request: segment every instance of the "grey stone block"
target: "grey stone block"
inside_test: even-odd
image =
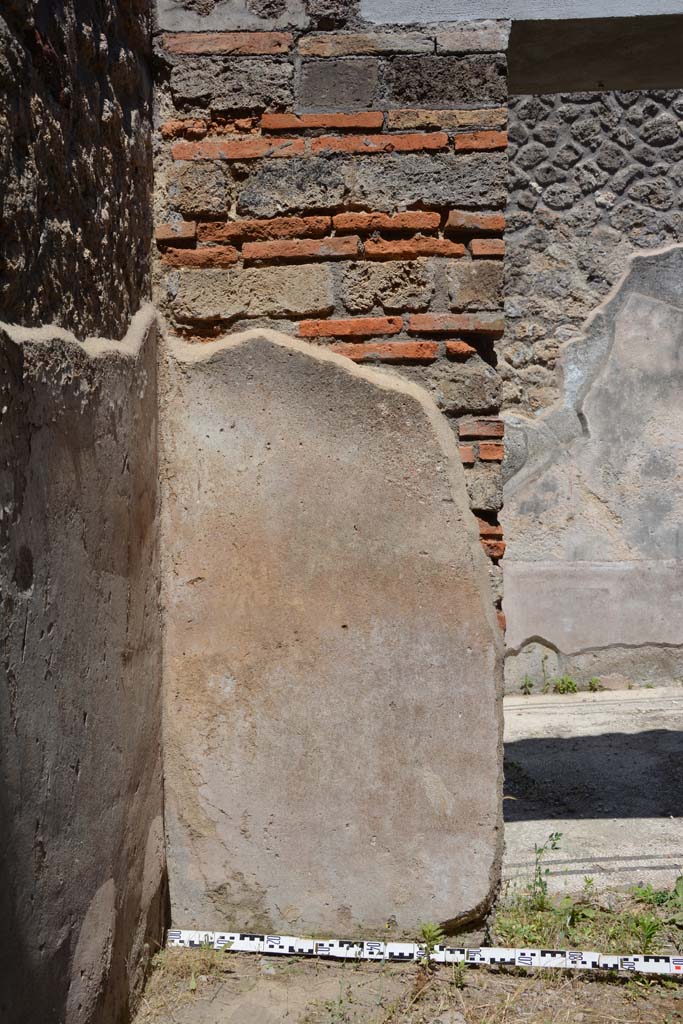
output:
[[[344,156],[266,161],[248,167],[237,200],[239,213],[260,216],[273,216],[283,212],[356,203],[378,210],[394,210],[398,207],[419,203],[470,207],[503,205],[507,194],[506,161],[503,153],[470,154],[440,153],[436,154],[385,154],[380,158],[368,157],[361,159]]]
[[[357,367],[348,360],[280,335],[252,334],[198,347],[174,343],[165,365],[163,440],[165,489],[163,531],[166,552],[166,809],[173,922],[202,922],[203,927],[332,934],[414,935],[422,920],[449,922],[484,913],[496,889],[501,847],[501,719],[497,632],[486,563],[468,502],[455,437],[424,391],[392,374]]]
[[[178,211],[187,217],[216,215],[223,216],[228,213],[234,195],[235,187],[227,165],[219,162],[190,162],[181,161],[170,163],[167,179],[167,197],[169,207]]]
[[[500,104],[507,100],[506,65],[504,56],[486,54],[467,56],[399,56],[383,62],[383,71],[381,89],[381,100],[389,107],[408,107],[412,106],[433,109],[459,107],[481,107],[487,104]]]
[[[371,57],[347,57],[316,60],[304,60],[301,67],[300,78],[296,93],[296,110],[300,112],[366,110],[374,106],[377,93],[379,77],[379,61]]]
[[[248,111],[292,106],[293,100],[293,66],[290,62],[257,58],[228,58],[202,56],[175,61],[170,75],[170,88],[175,102],[180,105],[186,104],[204,106],[215,112],[235,110]]]
[[[470,504],[473,509],[489,512],[498,512],[503,504],[503,496],[502,475],[499,465],[492,463],[488,464],[477,462],[473,468],[466,470],[466,481]]]
[[[251,30],[277,30],[308,27],[309,19],[304,0],[226,0],[209,0],[205,3],[193,3],[189,0],[156,0],[157,27],[165,31],[182,32]]]
[[[427,309],[435,291],[435,275],[432,261],[420,259],[412,262],[392,261],[386,263],[366,262],[352,263],[335,269],[339,282],[336,289],[339,301],[351,313],[366,312],[378,307],[389,313],[402,313],[407,310],[420,311]]]

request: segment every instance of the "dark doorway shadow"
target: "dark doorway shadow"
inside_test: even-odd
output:
[[[505,744],[505,784],[504,817],[506,822],[513,822],[557,818],[588,819],[677,817],[683,815],[683,732],[659,729],[634,734],[614,733],[583,737],[522,739]]]

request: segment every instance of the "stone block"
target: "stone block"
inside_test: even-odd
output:
[[[487,21],[461,22],[453,26],[443,27],[438,30],[436,36],[436,45],[437,53],[496,52],[505,52],[507,49],[511,25],[510,21],[501,20],[497,21]]]
[[[374,105],[379,79],[379,61],[370,57],[336,58],[320,60],[303,60],[300,81],[297,89],[295,109],[300,112],[321,112],[364,110]]]
[[[467,260],[451,261],[447,271],[450,307],[454,310],[494,310],[503,307],[503,264],[499,261],[487,260],[465,261]]]
[[[208,3],[179,2],[175,0],[157,0],[156,7],[158,29],[171,32],[271,31],[294,28],[299,30],[308,26],[309,20],[304,0],[236,0],[218,0]]]
[[[170,165],[167,177],[167,198],[169,207],[188,217],[228,214],[234,197],[235,187],[227,165],[215,162],[178,161]]]
[[[451,415],[461,415],[465,412],[472,413],[485,413],[497,408],[500,402],[500,379],[495,370],[479,356],[470,356],[466,362],[443,361],[431,370],[428,377],[431,389],[440,408]]]
[[[500,206],[506,201],[507,189],[505,156],[499,153],[475,154],[438,153],[434,154],[387,154],[378,159],[359,159],[344,155],[322,157],[292,158],[274,165],[269,160],[247,167],[239,190],[237,205],[240,214],[263,217],[359,203],[378,211],[394,211],[398,205],[407,206],[420,203],[471,207],[482,206]]]
[[[312,34],[302,37],[298,45],[299,53],[304,56],[329,57],[391,53],[432,53],[434,46],[433,39],[421,33],[413,32],[381,31],[377,32],[339,32]]]
[[[170,79],[170,87],[174,101],[180,105],[208,107],[214,112],[222,112],[236,109],[241,111],[260,110],[274,106],[291,106],[293,102],[293,66],[290,62],[260,58],[226,58],[205,56],[187,60],[180,59],[173,63]]]
[[[174,925],[306,933],[411,935],[423,920],[450,922],[486,911],[498,880],[501,843],[501,725],[497,632],[486,563],[469,506],[454,436],[424,391],[389,373],[355,366],[351,361],[281,335],[253,333],[196,347],[173,342],[165,364],[163,434],[166,634],[166,813]]]
[[[467,471],[466,482],[470,502],[473,509],[489,512],[498,512],[503,504],[503,494],[502,477],[499,466],[495,464],[477,463],[473,468]],[[507,566],[505,566],[505,580],[507,586]]]
[[[377,306],[387,311],[401,313],[406,310],[422,310],[428,307],[435,290],[435,277],[433,263],[425,258],[408,262],[371,263],[363,262],[346,265],[339,275],[336,290],[340,302],[351,312],[365,312]]]
[[[330,313],[333,307],[333,295],[331,271],[329,265],[294,266],[238,267],[225,270],[186,270],[179,273],[179,281],[173,305],[175,316],[181,321],[218,321],[246,317],[287,315],[306,316],[318,316]]]
[[[436,108],[440,107],[475,106],[479,108],[487,104],[501,104],[507,100],[506,63],[502,55],[483,54],[464,56],[429,55],[411,55],[399,56],[384,64],[381,90],[383,102],[390,107],[406,107],[410,106]]]

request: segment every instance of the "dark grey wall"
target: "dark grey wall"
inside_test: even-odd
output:
[[[151,80],[149,72],[150,0],[103,0],[63,0],[59,2],[10,0],[2,5],[0,21],[0,118],[4,135],[0,160],[0,319],[31,327],[51,321],[80,335],[94,334],[121,339],[131,318],[149,292],[149,249],[151,234]]]

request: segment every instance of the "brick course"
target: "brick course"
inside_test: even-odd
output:
[[[297,239],[291,240],[245,243],[242,250],[245,259],[258,260],[300,260],[327,259],[357,256],[360,240],[356,235],[315,240]]]
[[[289,33],[279,32],[193,32],[191,33],[165,33],[162,37],[162,44],[168,52],[179,54],[207,55],[211,54],[224,55],[236,54],[243,55],[259,55],[284,53],[291,49],[294,37]]]
[[[367,337],[400,333],[403,327],[403,319],[399,315],[390,317],[364,317],[345,319],[304,320],[298,324],[298,334],[303,337]]]
[[[357,362],[376,360],[384,362],[430,362],[438,358],[438,344],[431,342],[397,342],[378,343],[336,343],[331,346],[332,350]]]

